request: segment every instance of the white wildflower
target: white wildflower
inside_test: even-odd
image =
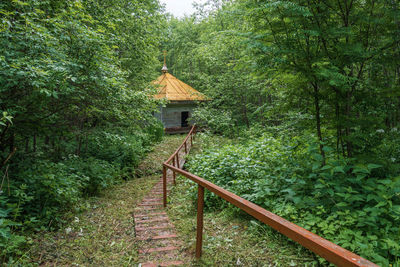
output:
[[[70,234],[72,230],[72,229],[73,228],[69,227],[65,229],[66,234]]]
[[[74,221],[75,223],[79,223],[79,221],[80,221],[78,217],[75,217]]]
[[[83,231],[81,227],[80,230],[78,234],[78,236],[83,236]]]
[[[379,129],[375,131],[378,133],[384,133],[385,132],[384,129]]]

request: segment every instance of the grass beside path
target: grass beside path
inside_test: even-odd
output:
[[[161,177],[161,163],[168,158],[184,139],[184,135],[165,136],[161,143],[156,145],[139,166],[141,177],[133,179],[105,190],[100,196],[88,199],[80,205],[86,210],[78,214],[69,215],[70,218],[63,228],[56,232],[43,232],[34,236],[34,243],[26,256],[32,265],[49,266],[138,266],[138,246],[140,242],[135,239],[132,214],[135,207]],[[240,213],[233,211],[209,211],[204,214],[204,242],[202,259],[198,261],[194,259],[196,228],[196,204],[193,196],[197,187],[187,179],[182,177],[178,177],[177,186],[172,188],[167,212],[177,231],[179,238],[184,241],[181,250],[193,257],[188,266],[314,266],[315,262],[312,255],[299,246],[294,244],[278,233],[265,227],[260,226],[249,218]],[[201,153],[201,148],[211,145],[199,137],[192,153]],[[230,141],[213,136],[213,143],[220,145]]]
[[[318,262],[313,254],[274,230],[268,226],[264,226],[256,220],[235,208],[210,211],[205,211],[204,216],[203,253],[201,260],[197,261],[194,257],[196,244],[197,198],[197,185],[185,177],[177,176],[177,186],[173,187],[169,198],[169,202],[167,212],[171,221],[173,222],[182,240],[186,240],[183,250],[187,251],[192,257],[192,261],[189,266],[317,266]],[[220,146],[233,141],[215,136],[203,138],[200,134],[196,140],[196,144],[191,152],[191,155],[201,152],[203,148],[213,146]]]
[[[156,145],[139,166],[139,172],[142,176],[112,187],[104,191],[100,196],[87,199],[81,206],[85,211],[71,216],[63,228],[56,232],[43,232],[34,237],[34,242],[27,256],[32,265],[51,266],[136,266],[138,257],[138,243],[135,239],[132,213],[135,207],[160,178],[161,172],[161,164],[169,155],[173,153],[184,137],[180,135],[166,136],[161,143]]]

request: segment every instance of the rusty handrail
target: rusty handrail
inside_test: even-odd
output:
[[[196,132],[196,125],[193,125],[187,136],[185,138],[181,145],[177,148],[173,154],[163,163],[163,206],[166,207],[167,203],[167,181],[166,177],[167,175],[167,171],[166,164],[170,163],[172,159],[173,165],[174,166],[180,167],[179,157],[179,153],[183,146],[184,148],[185,146],[185,154],[189,153],[193,143],[194,136]],[[173,172],[173,181],[175,185],[176,183],[176,174],[177,173]],[[187,143],[189,138],[190,138],[190,145],[189,147]]]
[[[163,163],[163,177],[164,207],[166,207],[166,197],[167,193],[166,182],[166,174],[167,168],[173,172],[174,178],[176,173],[180,174],[188,178],[198,184],[198,202],[197,225],[196,254],[197,259],[201,256],[202,244],[203,220],[204,196],[204,187],[247,213],[262,222],[268,225],[279,232],[322,257],[328,261],[339,266],[365,266],[372,267],[377,265],[317,235],[273,213],[268,211],[263,208],[212,183],[180,168],[179,163],[179,153],[183,146],[187,147],[187,141],[190,136],[191,140],[191,148],[193,139],[195,132],[195,125],[191,130],[183,142],[169,159]],[[177,161],[173,161],[173,165],[168,164],[178,156]],[[184,152],[189,153],[188,149]]]
[[[182,147],[184,146],[190,136],[192,139],[195,133],[196,126],[194,125],[193,125],[190,131],[182,143],[176,150],[164,163],[164,164],[168,164],[179,152]],[[192,141],[191,142],[192,144]]]

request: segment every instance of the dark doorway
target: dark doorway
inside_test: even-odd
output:
[[[187,127],[188,125],[189,112],[185,111],[183,112],[181,112],[181,127]]]

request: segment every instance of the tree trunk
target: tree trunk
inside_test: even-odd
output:
[[[33,137],[33,152],[36,152],[37,146],[36,134],[34,134]]]
[[[245,96],[242,96],[243,112],[243,118],[246,124],[247,128],[250,128],[249,122],[247,114],[247,101]]]
[[[29,137],[27,137],[25,141],[25,153],[28,153],[29,151]]]
[[[336,148],[337,157],[339,157],[340,153],[342,152],[344,153],[343,147],[342,136],[342,126],[340,120],[340,105],[339,100],[340,98],[338,90],[335,90],[336,94],[335,105],[336,125]],[[341,149],[343,151],[340,151],[340,147]]]
[[[9,152],[12,153],[14,151],[15,147],[15,134],[16,133],[12,132],[10,137],[9,146]]]
[[[45,138],[44,142],[46,146],[48,146],[50,142],[50,140],[49,136],[46,135]]]
[[[76,138],[77,143],[76,154],[78,156],[80,156],[81,150],[82,141],[79,135],[77,135]]]
[[[265,126],[263,111],[263,110],[262,108],[258,114],[259,121],[260,121],[262,126]],[[263,101],[264,103],[262,95],[260,93],[259,100],[259,107],[263,106]]]
[[[314,98],[315,110],[316,128],[319,141],[320,142],[319,145],[321,155],[323,158],[323,165],[325,165],[325,153],[323,149],[323,143],[322,145],[323,140],[321,130],[320,110],[319,95],[319,90],[317,85],[315,84],[313,84],[314,90]]]
[[[353,155],[353,146],[351,140],[350,141],[351,127],[349,126],[349,122],[351,111],[351,99],[352,95],[350,91],[347,92],[346,107],[346,125],[345,129],[346,139],[346,145],[347,155],[348,157],[352,157]]]

